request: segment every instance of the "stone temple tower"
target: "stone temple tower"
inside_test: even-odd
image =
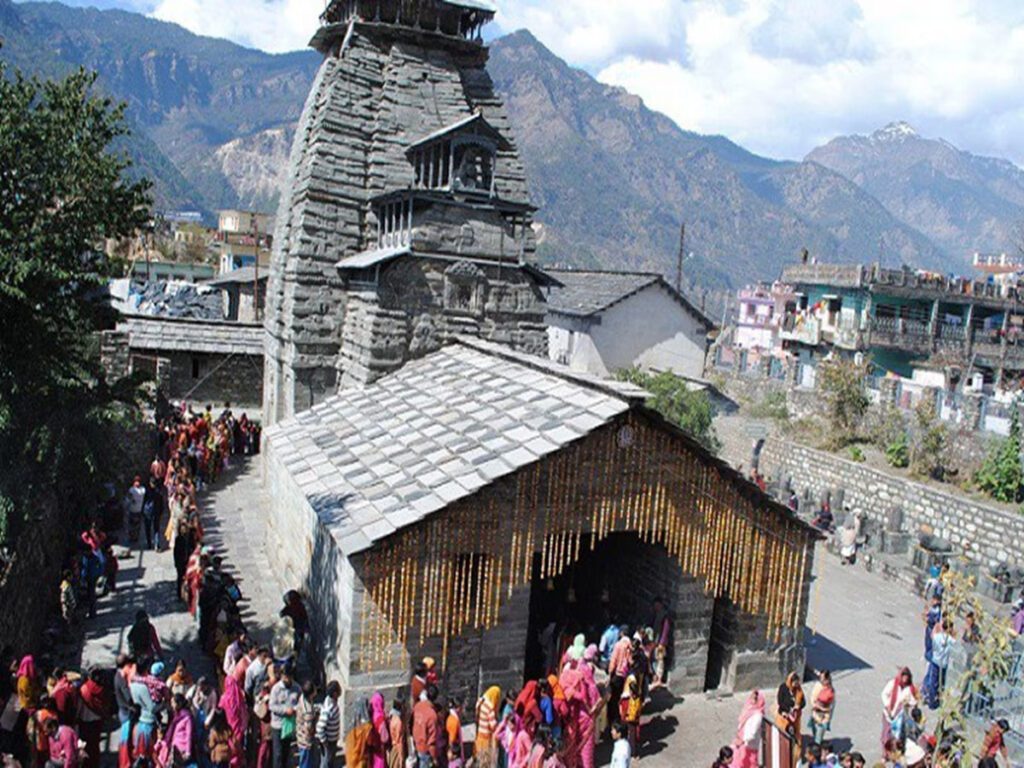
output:
[[[330,0],[311,44],[325,56],[303,110],[292,150],[288,180],[280,203],[267,299],[264,416],[269,424],[308,408],[342,388],[367,383],[440,346],[451,334],[470,333],[542,356],[547,351],[542,287],[549,279],[530,264],[535,248],[528,190],[503,107],[485,67],[488,53],[479,33],[496,11],[487,0]]]

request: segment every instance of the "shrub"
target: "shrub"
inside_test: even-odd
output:
[[[849,449],[849,454],[852,461],[860,463],[866,460],[865,454],[859,445],[852,445]]]
[[[828,417],[830,425],[829,442],[836,448],[840,448],[856,439],[857,431],[870,403],[865,391],[864,382],[866,368],[863,364],[859,365],[851,360],[837,359],[823,361],[818,367],[818,375],[819,389],[828,405]]]
[[[905,432],[901,432],[885,449],[885,453],[886,459],[890,466],[898,468],[905,468],[909,466],[910,460],[910,448],[908,439]]]
[[[993,498],[1003,502],[1020,502],[1022,498],[1022,486],[1024,479],[1020,458],[1021,446],[1021,430],[1016,405],[1012,411],[1009,435],[995,442],[983,464],[975,476],[975,485]]]

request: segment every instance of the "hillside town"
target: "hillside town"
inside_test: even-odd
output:
[[[1011,768],[1024,765],[1024,480],[1021,421],[1024,368],[1024,255],[1010,251],[947,259],[904,223],[881,227],[900,250],[849,250],[807,217],[782,261],[761,270],[754,251],[712,254],[700,210],[670,224],[679,241],[651,260],[602,261],[563,233],[552,196],[535,192],[552,178],[520,139],[522,93],[499,89],[492,41],[508,10],[487,0],[326,0],[309,44],[316,59],[285,152],[264,148],[263,163],[279,162],[276,198],[218,196],[228,207],[172,206],[146,175],[164,168],[121,150],[139,106],[117,107],[90,71],[24,76],[24,47],[50,9],[0,4],[0,31],[15,42],[0,57],[0,646],[0,755],[4,768],[747,768]],[[802,171],[749,156],[742,184],[764,187],[791,173],[827,175],[831,143]],[[857,145],[897,153],[918,134],[896,122]],[[582,192],[605,182],[582,167],[595,153],[580,156],[572,183]],[[129,11],[90,10],[108,23],[131,24]],[[562,132],[556,155],[584,151]],[[743,218],[742,195],[732,190],[733,218]]]

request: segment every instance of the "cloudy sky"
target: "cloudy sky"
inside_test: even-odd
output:
[[[774,157],[797,158],[838,133],[867,133],[893,120],[907,120],[924,136],[944,138],[975,153],[1005,156],[1024,166],[1024,3],[1019,0],[501,0],[495,33],[526,27],[558,55],[608,83],[636,92],[653,108],[668,114],[687,130],[724,134],[754,151]],[[280,53],[305,46],[325,0],[73,0],[74,4],[129,8],[182,24],[193,31]]]

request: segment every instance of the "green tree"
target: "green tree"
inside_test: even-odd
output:
[[[915,409],[918,437],[911,456],[911,471],[917,476],[942,480],[945,474],[946,464],[947,433],[945,426],[938,420],[934,400],[930,398],[923,398]]]
[[[846,359],[835,358],[821,363],[817,368],[818,386],[828,406],[828,417],[831,427],[829,441],[832,447],[840,448],[855,440],[857,436],[857,431],[870,404],[865,389],[864,382],[867,371],[865,366]]]
[[[647,402],[648,407],[659,412],[665,419],[679,427],[709,450],[715,453],[721,448],[713,427],[714,409],[706,392],[691,389],[685,379],[669,371],[653,374],[645,372],[636,367],[618,371],[617,378],[638,385],[650,393],[651,397]]]
[[[983,464],[974,477],[977,487],[996,499],[1005,502],[1020,502],[1022,498],[1022,487],[1024,480],[1020,457],[1021,449],[1021,430],[1016,403],[1012,410],[1009,435],[1005,438],[996,441]]]
[[[35,494],[42,491],[79,504],[91,502],[92,483],[115,453],[108,429],[137,415],[137,381],[108,382],[102,372],[94,332],[111,322],[103,287],[120,266],[103,252],[104,239],[128,237],[148,219],[148,182],[127,180],[128,160],[109,151],[110,142],[125,134],[123,108],[94,93],[95,75],[82,70],[59,81],[44,81],[8,73],[0,61],[0,318],[0,508],[0,544],[12,542],[33,511]]]

